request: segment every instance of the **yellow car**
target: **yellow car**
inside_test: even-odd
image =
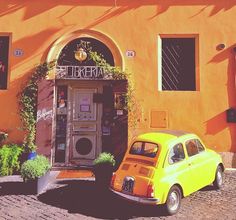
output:
[[[169,215],[177,213],[181,204],[181,198],[186,196],[212,183],[216,189],[221,189],[223,182],[223,175],[224,167],[222,161],[221,156],[215,152],[206,148],[197,135],[180,131],[168,130],[153,133],[148,133],[140,135],[136,138],[128,149],[122,162],[118,170],[113,175],[110,188],[113,192],[122,197],[129,200],[140,203],[153,205],[164,204],[166,210]]]

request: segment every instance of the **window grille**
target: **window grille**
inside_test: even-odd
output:
[[[195,62],[195,38],[161,38],[162,46],[162,90],[172,90],[191,91],[196,91]]]

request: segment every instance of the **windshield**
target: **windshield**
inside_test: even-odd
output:
[[[158,149],[159,148],[157,144],[152,143],[148,142],[134,142],[133,145],[132,145],[129,153],[131,154],[144,156],[153,158],[157,155]]]

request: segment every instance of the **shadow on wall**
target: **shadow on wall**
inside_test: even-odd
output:
[[[36,1],[20,1],[26,3],[19,3],[19,0],[15,0],[5,1],[2,0],[1,5],[0,13],[0,17],[8,15],[16,12],[19,10],[25,9],[25,13],[22,20],[26,20],[50,10],[58,6],[58,5],[71,6],[71,8],[66,8],[66,10],[63,14],[65,15],[75,8],[83,6],[101,6],[115,8],[115,12],[110,10],[106,11],[103,17],[112,17],[120,14],[127,11],[132,10],[139,8],[143,6],[156,6],[156,13],[150,17],[150,19],[154,18],[159,15],[167,11],[170,7],[175,6],[205,6],[196,14],[199,14],[207,8],[210,7],[212,8],[209,16],[213,16],[222,10],[226,11],[230,9],[235,5],[235,1],[231,0],[226,1],[206,0],[174,0],[155,0],[135,1],[131,1],[121,0],[112,1],[110,0],[100,0],[96,1],[92,0],[72,0],[50,1],[46,0]]]
[[[161,14],[167,11],[170,7],[175,6],[204,6],[199,12],[192,16],[192,17],[196,16],[201,13],[206,9],[210,7],[212,8],[210,12],[209,16],[213,16],[220,12],[221,10],[226,11],[230,9],[235,6],[235,2],[232,0],[233,1],[224,2],[226,1],[207,0],[187,0],[189,1],[181,0],[175,0],[177,1],[169,0],[164,0],[166,1],[160,0],[155,1],[156,5],[156,14],[149,18],[152,19]],[[147,1],[146,1],[144,2],[149,2]]]
[[[9,133],[9,140],[16,142],[22,142],[24,134],[21,128],[20,115],[19,117],[18,95],[25,85],[35,69],[32,69],[21,72],[16,68],[24,66],[26,67],[23,69],[31,68],[39,64],[39,62],[44,62],[47,53],[51,45],[47,44],[43,47],[44,43],[52,36],[60,30],[55,28],[56,29],[49,29],[27,37],[13,43],[13,48],[22,48],[25,50],[24,56],[20,58],[12,57],[11,66],[11,72],[15,72],[10,74],[10,80],[8,89],[0,92],[0,99],[2,103],[7,103],[4,108],[0,108],[0,115],[4,115],[4,117],[0,118],[0,129],[5,131]],[[37,60],[38,63],[33,63],[33,60]],[[28,48],[24,49],[24,46]]]
[[[12,61],[11,68],[13,69],[20,65],[24,64],[24,62],[29,63],[30,63],[30,60],[28,59],[31,59],[37,56],[42,56],[42,53],[45,53],[46,48],[48,48],[48,40],[57,33],[60,29],[55,28],[51,28],[40,32],[36,34],[22,38],[21,40],[14,42],[13,43],[12,47],[15,48],[21,48],[24,50],[24,54],[20,59],[16,57],[12,57]],[[43,45],[46,44],[44,49]]]
[[[24,133],[21,128],[21,123],[19,113],[18,97],[19,93],[23,87],[24,86],[24,82],[28,79],[32,72],[32,70],[29,70],[20,77],[10,82],[8,90],[2,91],[0,91],[0,97],[1,103],[5,103],[7,104],[3,107],[5,108],[0,108],[0,115],[4,115],[4,117],[0,117],[0,130],[6,130],[6,131],[9,135],[8,141],[12,141],[22,143],[23,137],[24,137]],[[4,129],[8,127],[8,130]],[[12,138],[14,137],[15,139]]]
[[[227,82],[226,87],[227,88],[229,108],[236,108],[236,86],[235,82],[236,72],[236,55],[233,49],[236,45],[232,45],[232,46],[226,49],[215,56],[207,63],[219,63],[223,61],[228,60],[227,78]],[[227,108],[225,111],[220,113],[207,121],[206,122],[206,134],[213,135],[217,134],[218,133],[226,128],[229,128],[231,139],[231,147],[230,152],[235,152],[236,154],[236,124],[234,123],[227,123],[226,114],[226,113]],[[236,164],[236,160],[235,156],[232,162],[232,164]]]
[[[228,125],[226,121],[226,112],[223,112],[215,116],[207,121],[206,122],[206,134],[209,135],[214,135],[218,133],[228,127]]]

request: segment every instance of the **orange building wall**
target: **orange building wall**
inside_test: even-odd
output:
[[[223,152],[236,152],[236,124],[226,123],[225,111],[230,107],[236,107],[235,73],[236,69],[235,54],[231,51],[236,44],[236,26],[235,19],[236,9],[234,0],[222,1],[214,0],[162,0],[158,1],[154,0],[133,1],[89,0],[84,1],[68,0],[49,1],[45,0],[37,1],[10,1],[0,0],[0,33],[12,33],[12,40],[10,62],[10,80],[8,90],[0,90],[0,129],[8,132],[12,141],[22,141],[23,133],[19,129],[21,125],[18,112],[17,95],[33,67],[45,60],[51,45],[60,37],[74,31],[86,29],[100,32],[112,39],[122,53],[125,69],[132,74],[135,84],[135,95],[142,107],[142,115],[141,120],[136,129],[130,128],[129,132],[130,136],[147,131],[156,130],[156,128],[150,128],[150,118],[151,110],[167,111],[168,128],[185,130],[195,132],[213,149]],[[191,35],[198,36],[199,43],[196,47],[198,55],[198,64],[197,69],[199,80],[199,91],[158,91],[158,45],[157,40],[159,35],[167,35]],[[126,58],[125,53],[129,49],[136,51],[135,58]],[[18,48],[22,49],[25,53],[20,57],[13,56],[13,51]],[[219,51],[215,48],[221,43],[225,43],[226,48]]]

